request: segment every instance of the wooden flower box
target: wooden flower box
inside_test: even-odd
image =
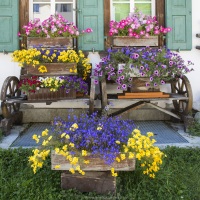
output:
[[[143,47],[148,46],[158,46],[158,36],[152,36],[140,38],[137,39],[132,37],[126,36],[113,36],[113,46],[116,47],[134,46],[133,47],[145,46]]]
[[[40,101],[45,100],[49,100],[49,101],[53,100],[57,101],[57,100],[74,99],[76,98],[76,91],[74,90],[70,90],[69,93],[66,93],[66,90],[62,88],[61,88],[57,91],[53,92],[52,90],[51,92],[49,88],[40,88],[38,91],[37,89],[35,93],[28,93],[27,95],[27,99],[30,100],[38,100]]]
[[[90,160],[90,163],[88,164],[83,164],[81,165],[81,169],[85,171],[110,171],[110,166],[106,164],[104,160],[98,156],[87,156],[83,158],[87,159],[85,160]],[[51,169],[54,170],[68,170],[72,167],[70,163],[66,160],[64,156],[56,154],[53,150],[51,153]],[[120,162],[114,161],[116,162],[112,163],[112,167],[114,167],[116,171],[133,171],[135,168],[135,160],[133,159],[127,159]],[[60,165],[60,168],[56,169],[55,168],[56,165]]]
[[[64,48],[73,49],[74,44],[73,40],[75,39],[71,37],[56,37],[52,38],[42,37],[27,37],[27,49],[31,48],[40,47],[49,48],[47,47],[52,47],[56,48],[57,47]]]
[[[116,177],[112,177],[110,170],[111,166],[115,168],[115,171],[133,171],[135,168],[135,159],[127,160],[123,160],[121,163],[115,162],[110,166],[105,163],[103,159],[97,156],[93,157],[84,157],[85,159],[90,160],[90,164],[83,164],[81,165],[81,169],[85,171],[85,175],[84,176],[77,173],[76,174],[72,174],[66,171],[67,170],[68,170],[72,167],[70,163],[61,155],[57,155],[53,150],[51,153],[51,169],[54,170],[60,170],[64,171],[61,175],[61,188],[64,189],[76,189],[81,192],[94,192],[100,194],[116,193]],[[60,165],[60,168],[55,169],[55,165]]]
[[[75,63],[41,63],[41,64],[35,67],[34,67],[31,65],[25,65],[24,67],[23,74],[38,76],[45,75],[45,76],[54,75],[76,75],[76,73],[70,72],[70,69],[73,69],[77,67],[77,64]],[[45,72],[43,73],[39,72],[38,67],[40,66],[43,65],[47,68],[47,72]]]
[[[144,92],[151,91],[156,92],[154,91],[158,92],[160,91],[160,87],[159,85],[157,86],[151,87],[153,86],[146,86],[146,82],[149,82],[149,77],[133,77],[132,82],[131,90],[129,91],[134,92]]]

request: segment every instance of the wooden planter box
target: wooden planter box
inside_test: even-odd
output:
[[[99,194],[103,194],[114,193],[116,192],[116,178],[111,175],[110,169],[111,167],[105,164],[104,160],[97,156],[93,157],[85,157],[85,159],[89,159],[91,163],[81,165],[81,169],[85,171],[86,172],[84,176],[76,173],[77,174],[72,174],[68,172],[65,172],[61,174],[61,188],[64,189],[76,189],[82,192],[95,192]],[[72,167],[69,163],[62,155],[57,155],[53,150],[51,153],[51,169],[54,170],[68,170]],[[112,162],[112,167],[114,167],[116,171],[133,171],[135,168],[135,159],[131,159],[133,160],[125,160],[119,163],[117,161],[113,163]],[[60,165],[60,168],[56,169],[55,168],[56,165]]]
[[[76,75],[76,73],[74,73],[70,72],[70,69],[72,69],[78,65],[75,63],[42,63],[41,64],[35,67],[31,66],[33,65],[28,65],[24,66],[23,74],[38,76],[45,75],[45,76],[52,75]],[[40,66],[43,65],[47,68],[47,72],[41,73],[40,71],[39,73],[38,67]]]
[[[158,91],[156,92],[160,91],[160,89],[159,85],[155,87],[147,87],[145,83],[148,82],[149,82],[149,77],[133,77],[132,82],[131,92],[140,92],[155,91],[153,92]]]
[[[50,91],[50,89],[48,88],[40,88],[40,90],[36,90],[36,92],[34,93],[28,93],[27,98],[29,100],[59,100],[72,99],[76,98],[76,91],[74,90],[70,90],[69,93],[66,93],[66,90],[62,88],[61,87],[58,91],[54,92]]]
[[[158,36],[151,36],[137,39],[132,37],[126,36],[113,36],[113,46],[115,47],[119,47],[132,46],[134,47],[145,46],[143,47],[148,46],[158,46]]]
[[[110,166],[106,164],[105,163],[103,159],[97,156],[93,157],[87,156],[83,158],[87,159],[85,160],[90,160],[90,163],[88,164],[83,164],[81,165],[81,169],[85,171],[110,171]],[[68,170],[72,167],[68,161],[66,160],[64,156],[56,154],[53,150],[51,153],[51,169],[54,170]],[[114,167],[116,171],[133,171],[135,168],[135,160],[133,159],[127,159],[129,160],[124,160],[120,162],[114,161],[116,162],[112,163],[112,167]],[[61,165],[59,169],[55,169],[56,164],[57,165]]]
[[[40,37],[27,37],[27,48],[30,49],[28,48],[42,47],[46,48],[51,47],[59,47],[64,48],[73,49],[73,42],[74,44],[73,40],[75,40],[71,37],[56,37],[52,38]]]

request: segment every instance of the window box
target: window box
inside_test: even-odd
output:
[[[43,37],[27,37],[27,48],[42,47],[46,48],[51,47],[57,47],[64,48],[73,49],[73,42],[74,38],[70,37],[55,37],[51,38]]]
[[[70,69],[72,69],[76,68],[77,64],[75,63],[41,63],[41,64],[35,67],[31,66],[33,65],[28,65],[24,66],[24,69],[23,74],[38,76],[45,75],[45,76],[52,75],[70,75],[77,75],[76,73],[72,72],[70,72]],[[37,69],[42,65],[43,65],[47,68],[47,72],[42,73]]]
[[[27,94],[27,99],[30,100],[51,100],[49,101],[53,100],[57,101],[58,100],[73,99],[76,98],[76,92],[75,90],[71,90],[67,93],[66,94],[66,89],[62,88],[61,88],[57,91],[53,92],[52,90],[51,92],[49,88],[40,88],[40,89],[35,91],[35,93],[31,93],[31,92]]]
[[[158,46],[158,36],[152,36],[140,38],[137,39],[133,37],[125,36],[113,36],[113,46],[116,47],[133,46],[137,47],[142,46]]]

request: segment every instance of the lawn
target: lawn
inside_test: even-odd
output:
[[[84,200],[91,199],[104,200],[108,199],[115,200],[174,200],[178,200],[182,199],[187,200],[200,200],[200,148],[188,148],[167,147],[164,151],[167,156],[164,160],[161,170],[157,174],[156,179],[151,179],[146,176],[144,176],[138,168],[132,172],[121,172],[117,178],[117,191],[116,195],[98,195],[94,193],[81,193],[75,190],[61,190],[60,185],[60,171],[52,171],[50,168],[50,159],[48,159],[47,165],[34,175],[27,161],[28,156],[31,155],[31,149],[12,149],[6,150],[0,149],[0,200],[69,200]]]

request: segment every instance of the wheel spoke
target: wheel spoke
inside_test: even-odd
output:
[[[186,97],[188,97],[188,99],[184,100],[173,100],[174,107],[176,111],[181,112],[185,114],[189,114],[188,113],[192,108],[192,101],[193,103],[192,94],[192,90],[189,82],[187,78],[187,77],[184,76],[180,78],[175,82],[173,82],[173,85],[171,85],[172,92],[177,94],[184,95]]]

